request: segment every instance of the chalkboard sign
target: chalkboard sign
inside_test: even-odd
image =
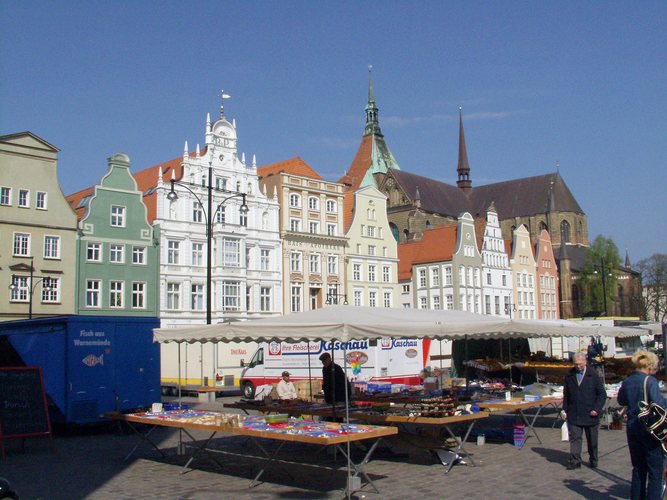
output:
[[[4,438],[15,437],[25,437],[51,435],[51,429],[43,384],[41,368],[37,367],[0,367],[0,448]]]

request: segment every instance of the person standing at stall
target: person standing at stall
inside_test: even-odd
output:
[[[346,377],[344,371],[338,364],[334,363],[329,353],[325,351],[319,358],[323,365],[322,371],[323,377],[323,383],[322,387],[324,394],[324,398],[327,403],[332,404],[336,402],[343,402],[347,399],[345,395],[346,389]]]
[[[638,499],[657,500],[663,498],[662,493],[664,458],[661,443],[650,435],[643,427],[638,418],[640,401],[652,402],[667,408],[667,402],[661,394],[658,382],[652,375],[656,373],[659,365],[659,360],[656,354],[643,350],[639,350],[633,355],[632,360],[636,370],[623,381],[617,397],[618,403],[623,406],[627,407],[627,424],[626,433],[632,466],[631,499]]]
[[[574,367],[566,376],[564,382],[564,395],[562,417],[567,420],[570,446],[570,459],[567,465],[568,470],[581,468],[581,452],[584,432],[586,434],[586,438],[591,469],[598,466],[598,431],[600,423],[600,418],[606,399],[606,393],[603,381],[591,367],[587,366],[585,353],[575,353],[574,358]]]

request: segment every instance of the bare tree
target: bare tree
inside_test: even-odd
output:
[[[662,254],[656,253],[650,257],[643,259],[636,264],[636,267],[641,274],[642,278],[643,294],[643,301],[647,319],[652,321],[663,322],[667,322],[667,254]]]

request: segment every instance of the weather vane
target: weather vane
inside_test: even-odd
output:
[[[227,93],[223,90],[221,89],[220,93],[220,97],[222,101],[220,107],[220,117],[223,118],[224,116],[224,100],[227,99],[231,98],[231,95]]]

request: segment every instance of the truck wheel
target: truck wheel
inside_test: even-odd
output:
[[[246,382],[243,384],[242,391],[243,395],[246,399],[250,399],[254,398],[255,389],[252,383],[250,382]]]

